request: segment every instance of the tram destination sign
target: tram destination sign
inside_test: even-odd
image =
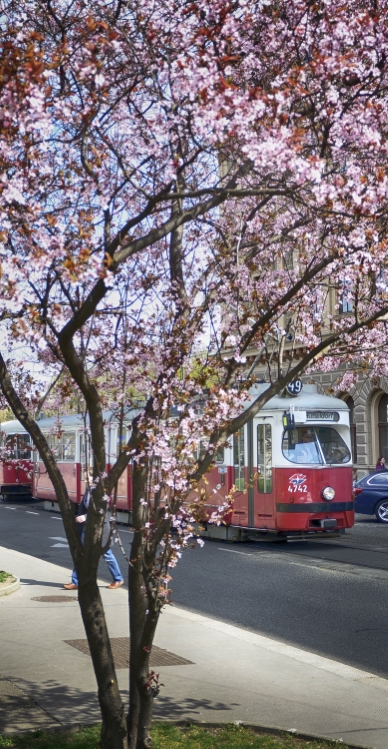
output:
[[[307,411],[306,418],[307,421],[317,421],[334,422],[338,422],[340,417],[338,412],[330,411],[314,410],[316,411]]]

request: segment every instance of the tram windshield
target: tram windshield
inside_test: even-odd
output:
[[[293,429],[286,429],[283,434],[282,450],[284,457],[292,463],[311,464],[329,464],[348,463],[351,459],[351,455],[349,449],[340,435],[336,430],[330,427],[297,427]]]
[[[24,459],[31,460],[31,438],[29,434],[25,434],[19,435],[15,434],[13,435],[7,435],[2,441],[6,448],[6,457],[13,459]]]

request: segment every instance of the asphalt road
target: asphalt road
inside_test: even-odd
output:
[[[185,550],[181,561],[173,572],[173,602],[178,605],[352,665],[388,678],[388,649],[383,646],[388,612],[388,526],[380,525],[372,518],[359,516],[355,527],[339,539],[312,541],[296,541],[285,544],[252,543],[230,544],[208,540],[204,547]],[[33,501],[29,503],[0,503],[0,545],[39,557],[52,563],[71,568],[71,559],[60,516],[44,510],[42,504]],[[127,580],[126,562],[119,548],[115,545],[114,553]],[[124,526],[119,529],[124,546],[128,549],[132,533]],[[108,582],[111,578],[103,559],[100,566],[100,577]],[[233,657],[233,653],[226,653],[224,657]]]

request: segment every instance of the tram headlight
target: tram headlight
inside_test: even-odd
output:
[[[335,491],[333,487],[327,486],[322,491],[322,496],[325,500],[329,501],[333,500],[335,496]]]

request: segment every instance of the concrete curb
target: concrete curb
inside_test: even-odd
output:
[[[20,588],[20,579],[13,576],[12,577],[12,582],[8,583],[2,587],[0,585],[0,597],[3,596],[8,595],[14,592]]]
[[[248,728],[259,734],[266,734],[278,736],[288,734],[304,740],[326,741],[334,746],[342,746],[348,749],[373,749],[373,747],[359,744],[355,745],[342,740],[334,739],[327,736],[300,732],[294,729],[286,729],[273,726],[266,726],[240,721],[235,721],[231,724],[216,722],[203,722],[192,720],[170,721],[166,718],[166,722],[161,720],[156,722],[164,722],[182,727],[197,726],[203,728],[222,728],[228,725],[233,725],[244,728]]]
[[[167,720],[160,719],[152,723],[164,723],[179,727],[188,728],[193,726],[206,729],[219,728],[224,728],[228,725],[234,725],[243,728],[248,728],[258,734],[280,736],[288,734],[307,741],[313,740],[318,742],[323,740],[336,747],[346,747],[346,749],[373,749],[373,747],[364,745],[347,743],[345,741],[333,739],[322,735],[303,733],[290,728],[290,730],[274,727],[236,721],[232,723],[210,722],[203,722],[192,720]],[[76,733],[86,728],[97,725],[94,721],[90,723],[76,724],[63,724],[41,729],[44,733],[51,734]],[[5,734],[6,737],[26,735],[31,732],[27,729],[16,733],[9,733]]]

